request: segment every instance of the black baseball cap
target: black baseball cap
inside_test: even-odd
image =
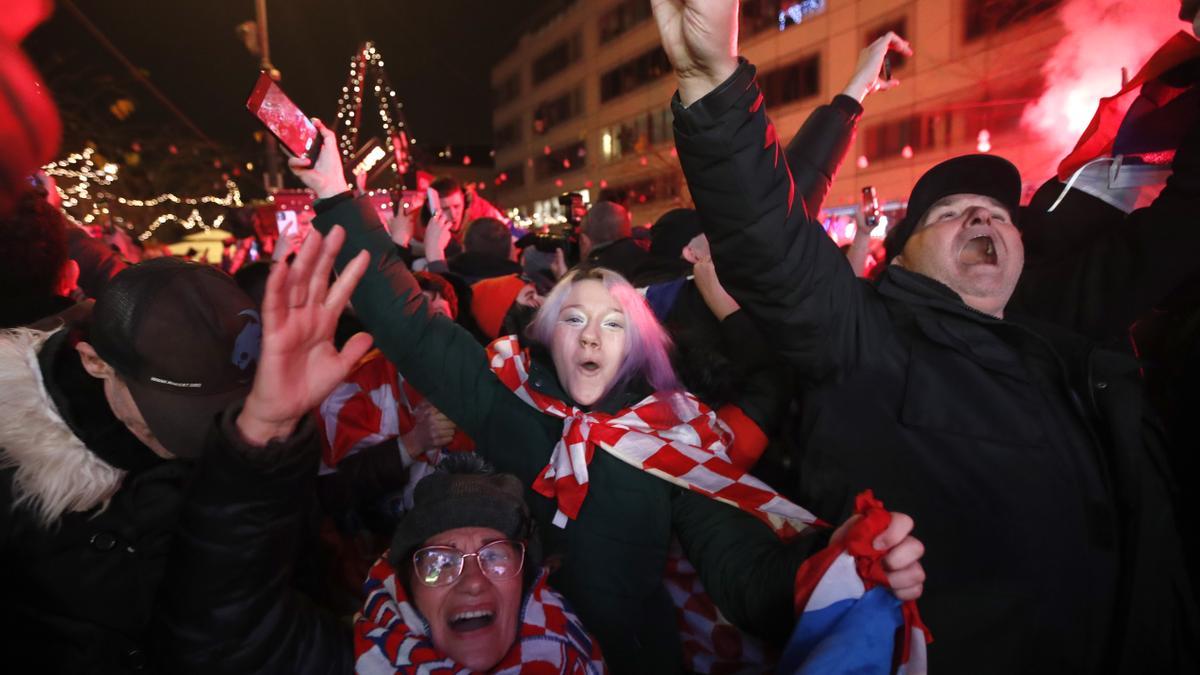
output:
[[[1011,162],[998,156],[985,154],[971,154],[953,158],[938,164],[922,175],[915,185],[909,198],[906,215],[888,234],[885,243],[888,262],[900,254],[909,238],[932,206],[944,197],[957,194],[974,194],[993,198],[1007,209],[1014,224],[1018,219],[1022,185],[1019,171]]]
[[[230,276],[211,266],[170,258],[159,258],[131,266],[114,277],[97,298],[87,338],[98,354],[121,376],[151,431],[168,451],[179,457],[193,458],[200,455],[215,415],[249,393],[260,351],[261,320],[257,307]]]

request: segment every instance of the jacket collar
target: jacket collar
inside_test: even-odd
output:
[[[37,359],[51,333],[27,329],[18,329],[0,335],[0,408],[5,412],[0,417],[0,467],[14,469],[13,486],[14,505],[27,507],[41,526],[50,527],[69,512],[85,512],[106,504],[121,486],[126,472],[106,462],[93,452],[65,421],[56,403],[50,396]]]
[[[1004,331],[1018,331],[1022,328],[1011,322],[988,315],[966,305],[957,293],[941,282],[891,264],[885,269],[877,287],[879,293],[885,297],[899,302],[912,309],[913,324],[931,341],[947,347],[992,371],[1024,381],[1028,381],[1028,373],[1018,351],[997,333]]]

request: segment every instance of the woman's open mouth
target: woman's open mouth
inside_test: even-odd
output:
[[[495,618],[493,612],[486,610],[472,610],[459,613],[451,617],[448,622],[451,629],[457,633],[465,633],[489,627],[494,623]]]

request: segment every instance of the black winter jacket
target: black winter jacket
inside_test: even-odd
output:
[[[1135,362],[1052,325],[983,316],[942,284],[892,266],[876,287],[854,277],[841,253],[823,231],[795,186],[759,97],[753,66],[743,63],[725,84],[688,108],[674,102],[678,152],[723,281],[736,300],[753,315],[805,381],[798,501],[831,522],[847,515],[856,492],[872,487],[890,508],[911,514],[928,551],[922,612],[936,640],[931,650],[931,668],[943,672],[1194,672],[1198,625],[1169,500],[1171,478],[1158,427],[1144,404]]]
[[[84,372],[66,329],[40,344],[27,338],[38,334],[25,331],[0,337],[0,408],[4,417],[0,424],[0,578],[4,581],[0,615],[0,642],[5,672],[34,672],[58,674],[160,672],[153,651],[154,608],[189,469],[184,461],[159,461],[110,411],[100,382]],[[36,495],[45,503],[63,496],[79,510],[69,507],[49,525],[43,523],[34,502],[14,503],[18,497]],[[126,474],[98,457],[97,453],[129,459]],[[13,360],[14,355],[37,367],[22,373]],[[16,395],[29,398],[19,402],[7,398]],[[103,493],[115,490],[105,504]]]
[[[303,544],[304,519],[316,503],[315,488],[319,451],[314,424],[308,416],[291,438],[269,444],[266,448],[251,448],[241,441],[235,422],[241,405],[228,409],[210,435],[183,509],[163,591],[163,626],[161,642],[172,673],[347,674],[353,672],[353,645],[350,625],[317,607],[293,588],[294,563]]]

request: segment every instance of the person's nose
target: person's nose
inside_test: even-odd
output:
[[[596,326],[594,322],[589,322],[580,332],[579,337],[581,346],[588,348],[594,348],[599,346],[599,335]]]
[[[965,220],[966,227],[982,225],[990,225],[992,220],[990,211],[987,208],[977,206],[969,208],[968,216]]]
[[[459,589],[463,592],[474,595],[483,591],[488,583],[486,576],[484,575],[477,555],[468,558],[464,560],[463,571],[458,583]]]

